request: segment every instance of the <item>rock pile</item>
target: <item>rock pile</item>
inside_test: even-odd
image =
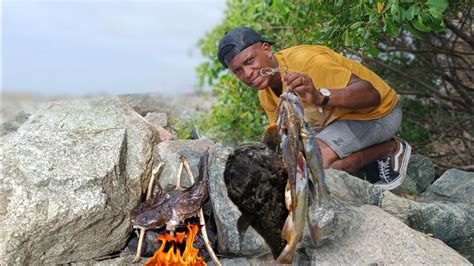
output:
[[[153,165],[162,161],[168,164],[158,181],[163,188],[170,189],[174,186],[180,155],[186,155],[196,176],[199,157],[206,149],[210,151],[209,183],[210,199],[207,211],[215,223],[217,238],[217,252],[224,264],[247,263],[273,264],[269,248],[256,231],[249,230],[240,244],[236,225],[240,212],[228,198],[223,176],[227,159],[234,149],[208,140],[178,140],[169,129],[167,110],[160,110],[160,102],[151,102],[141,95],[135,98],[130,95],[126,97],[107,97],[50,102],[40,107],[25,119],[19,119],[16,128],[10,126],[1,137],[3,146],[0,182],[0,255],[3,264],[60,264],[64,263],[93,264],[131,264],[133,256],[125,248],[133,230],[130,220],[130,211],[142,200]],[[339,171],[327,170],[328,185],[332,195],[345,204],[357,218],[351,221],[350,230],[335,237],[321,247],[314,248],[306,240],[301,243],[296,262],[306,262],[332,264],[368,264],[372,263],[393,264],[469,264],[473,259],[474,208],[473,187],[474,174],[454,169],[448,171],[433,183],[434,177],[433,165],[428,158],[417,155],[411,158],[407,181],[393,193],[376,188],[367,182]],[[122,252],[120,258],[98,262],[94,260]],[[415,197],[410,199],[398,196],[405,193]],[[187,178],[182,177],[182,186],[189,185]]]

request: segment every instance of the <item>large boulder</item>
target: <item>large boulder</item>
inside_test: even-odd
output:
[[[131,230],[130,211],[138,204],[152,169],[154,148],[158,141],[156,130],[131,108],[114,98],[96,98],[87,100],[73,100],[48,103],[26,121],[15,134],[4,142],[1,167],[0,194],[0,256],[6,265],[17,264],[52,264],[86,260],[118,250],[125,246]]]
[[[424,199],[421,197],[414,200],[404,198],[390,192],[374,186],[368,182],[352,176],[344,172],[335,170],[326,170],[327,182],[330,191],[333,196],[353,206],[360,206],[367,204],[378,206],[388,213],[398,218],[412,228],[418,231],[431,234],[435,237],[441,240],[468,258],[472,259],[472,241],[474,229],[474,209],[469,201],[471,196],[466,196],[466,203],[462,202],[454,202],[438,201],[444,196],[438,197],[434,197],[431,191],[437,191],[437,195],[457,194],[452,191],[469,191],[467,188],[457,189],[465,186],[469,186],[468,178],[461,178],[459,183],[451,182],[446,182],[445,177],[440,181],[435,182],[436,186],[433,188],[428,188]],[[459,199],[459,196],[455,196],[454,199]]]
[[[419,200],[422,201],[443,201],[455,203],[465,203],[474,206],[474,172],[467,172],[456,169],[449,169],[428,188],[425,192],[420,195]]]

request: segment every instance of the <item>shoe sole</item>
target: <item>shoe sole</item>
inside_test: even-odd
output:
[[[400,169],[400,177],[389,184],[380,184],[376,186],[387,190],[392,190],[396,188],[401,185],[401,183],[405,180],[407,168],[411,154],[411,146],[407,143],[405,141],[406,149],[404,152],[404,158],[408,159],[404,160],[402,165]]]

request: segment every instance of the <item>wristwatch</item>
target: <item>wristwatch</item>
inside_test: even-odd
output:
[[[328,104],[329,98],[330,94],[331,96],[331,92],[326,88],[322,88],[320,89],[319,90],[320,94],[324,96],[323,100],[320,106],[323,107]]]
[[[322,103],[318,107],[319,112],[322,113],[323,111],[323,107],[326,106],[329,100],[329,95],[330,97],[331,93],[327,88],[323,88],[319,89],[320,94],[324,96]]]

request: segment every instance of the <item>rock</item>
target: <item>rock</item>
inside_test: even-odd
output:
[[[145,117],[145,121],[146,120],[157,129],[161,141],[172,140],[178,139],[170,132],[170,131],[164,128],[168,126],[167,114],[163,113],[147,113]]]
[[[164,168],[160,176],[158,181],[161,187],[166,191],[176,189],[177,175],[181,162],[180,157],[185,156],[189,163],[191,169],[195,178],[199,175],[198,170],[199,159],[204,152],[213,144],[211,141],[203,139],[204,140],[187,140],[165,141],[158,144],[156,151],[156,164],[163,161],[165,164]],[[190,180],[184,168],[183,169],[181,175],[181,187],[187,187],[191,186]]]
[[[166,127],[168,126],[168,118],[166,113],[162,113],[150,112],[146,114],[145,119],[150,123],[155,126]]]
[[[232,202],[229,198],[224,180],[224,172],[227,159],[232,152],[231,148],[216,144],[212,149],[212,162],[209,171],[209,188],[210,198],[214,213],[214,217],[217,229],[218,239],[218,251],[220,254],[236,256],[251,255],[259,255],[271,252],[263,239],[253,228],[249,228],[243,237],[242,245],[240,245],[239,234],[237,228],[237,221],[241,214],[237,207]]]
[[[9,133],[14,132],[18,129],[18,127],[26,121],[31,114],[26,112],[22,110],[21,110],[16,113],[16,114],[14,118],[13,118],[8,121],[2,123],[0,129],[0,136],[3,136]]]
[[[142,94],[130,94],[117,96],[122,102],[128,105],[132,108],[138,113],[142,116],[146,116],[147,113],[155,113],[153,112],[160,113],[168,111],[168,107],[163,105],[163,103],[156,99],[160,97],[153,97],[153,95],[148,93]]]
[[[431,264],[470,265],[470,262],[439,240],[429,237],[408,227],[399,220],[374,206],[365,205],[353,208],[357,215],[357,219],[352,220],[353,225],[351,231],[342,237],[330,242],[318,248],[306,246],[299,252],[295,262],[293,262],[297,265],[309,263],[312,265],[324,264],[339,265],[367,265],[376,263],[378,265],[400,264],[404,265]]]
[[[400,186],[390,192],[400,195],[403,194],[408,194],[414,196],[416,196],[425,191],[428,186],[433,182],[435,175],[435,171],[434,166],[430,159],[424,156],[420,155],[412,155],[410,158],[407,170],[406,178]]]
[[[164,128],[160,126],[155,126],[159,134],[160,140],[163,141],[173,140],[177,140],[177,137],[172,133]]]
[[[378,206],[390,214],[398,218],[415,230],[426,233],[431,233],[435,237],[441,240],[462,254],[469,258],[473,258],[472,253],[473,247],[472,240],[474,232],[474,209],[471,204],[463,203],[453,203],[436,201],[428,202],[421,197],[419,198],[425,202],[414,201],[400,197],[390,192],[374,186],[368,182],[352,176],[344,172],[330,169],[326,171],[326,181],[332,196],[354,206],[360,206],[367,204]],[[437,184],[433,189],[429,188],[426,193],[426,197],[439,186]],[[446,184],[445,179],[442,179],[438,184]],[[469,184],[466,180],[462,179],[461,184]],[[469,191],[469,189],[461,189],[458,191]],[[466,197],[468,202],[473,198]]]
[[[33,115],[18,129],[17,133],[4,144],[3,150],[0,189],[0,256],[5,264],[55,264],[86,260],[105,255],[124,247],[131,231],[130,210],[138,204],[147,180],[151,173],[155,146],[157,142],[157,132],[134,111],[116,99],[111,97],[86,100],[76,100],[53,102],[46,105]]]
[[[455,169],[449,169],[439,178],[423,193],[419,197],[420,201],[445,201],[455,203],[465,203],[474,206],[474,172],[467,172]]]
[[[270,248],[274,257],[277,258],[280,254],[285,246],[282,236],[282,229],[289,214],[285,204],[285,188],[288,178],[288,174],[280,155],[270,149],[264,144],[259,142],[242,144],[236,147],[233,152],[229,155],[225,165],[224,180],[227,189],[227,195],[238,208],[242,215],[239,219],[238,223],[241,230],[241,235],[250,226],[258,232],[264,239],[266,243]]]

